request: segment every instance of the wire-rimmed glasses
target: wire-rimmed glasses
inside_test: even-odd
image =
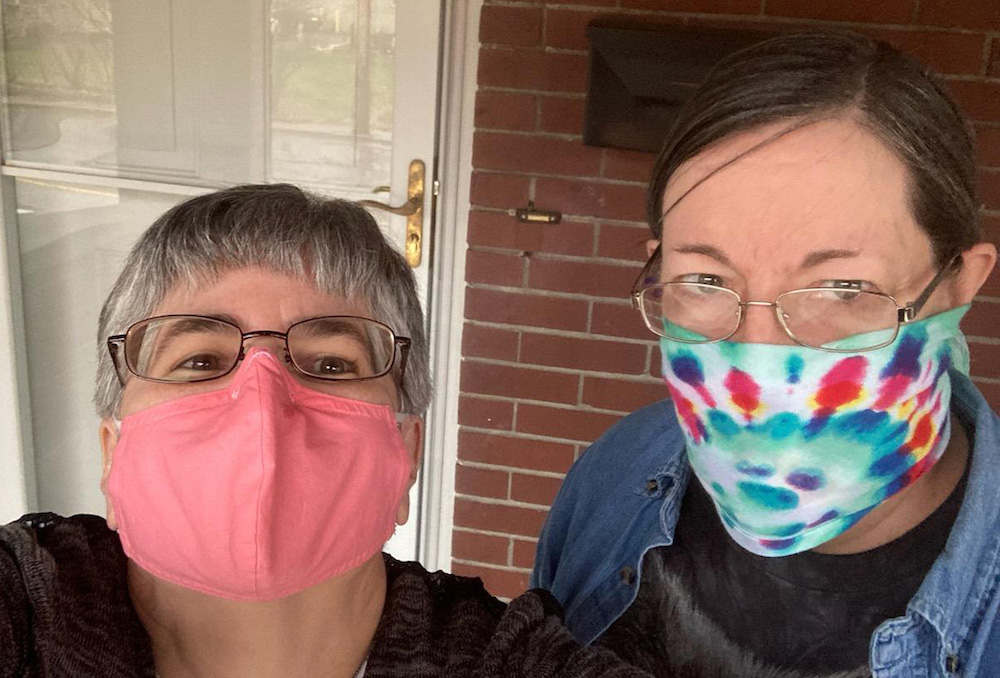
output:
[[[953,269],[959,260],[957,256],[939,271],[915,301],[901,306],[892,295],[863,289],[855,281],[839,281],[833,286],[796,289],[781,294],[773,302],[745,301],[734,290],[705,282],[682,282],[650,283],[649,274],[660,253],[658,247],[633,286],[632,303],[640,312],[647,327],[656,335],[684,343],[712,343],[726,340],[735,334],[744,320],[746,308],[750,306],[772,307],[780,326],[794,342],[807,347],[834,352],[850,352],[872,350],[894,343],[901,326],[913,321],[947,273]]]
[[[120,381],[124,384],[126,374],[123,369],[144,380],[168,383],[190,383],[220,378],[230,373],[245,356],[244,341],[257,337],[274,337],[284,340],[285,358],[297,372],[311,378],[333,381],[360,381],[379,378],[391,372],[398,347],[400,381],[404,371],[411,340],[406,337],[399,337],[387,326],[375,320],[353,316],[325,316],[307,319],[293,324],[284,332],[265,330],[246,332],[232,322],[214,317],[194,315],[165,315],[148,318],[134,324],[123,334],[107,337],[107,344]]]

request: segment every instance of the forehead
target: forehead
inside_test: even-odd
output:
[[[327,315],[347,315],[371,317],[368,305],[361,301],[325,291],[312,282],[293,275],[260,268],[237,268],[223,271],[216,279],[194,284],[179,282],[172,287],[157,306],[152,315],[181,314],[210,315],[226,315],[235,319],[244,331],[263,329],[283,330],[295,322],[308,318]]]
[[[664,192],[663,242],[666,253],[676,244],[697,241],[724,251],[730,260],[749,269],[789,270],[799,265],[805,256],[818,250],[852,250],[887,274],[930,261],[930,241],[913,219],[908,203],[908,176],[905,166],[882,142],[850,119],[832,119],[812,123],[779,136],[785,125],[769,126],[727,138],[683,164],[671,178]]]

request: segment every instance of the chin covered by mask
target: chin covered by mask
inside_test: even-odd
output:
[[[174,399],[123,418],[108,484],[123,549],[130,560],[158,578],[214,596],[247,601],[269,600],[291,595],[358,566],[378,552],[394,531],[396,509],[408,485],[412,465],[392,408],[322,393],[298,383],[270,352],[251,348],[226,388]]]
[[[958,325],[969,306],[963,306],[902,326],[894,343],[872,351],[835,353],[800,346],[729,342],[689,344],[661,338],[663,373],[685,436],[691,468],[712,498],[729,535],[747,550],[765,556],[782,556],[809,550],[844,533],[869,511],[919,478],[942,456],[950,437],[950,369],[968,373],[968,350]],[[848,350],[854,341],[850,337],[835,345]]]

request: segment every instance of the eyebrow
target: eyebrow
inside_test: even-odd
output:
[[[733,268],[732,264],[726,255],[722,251],[715,247],[704,244],[693,244],[676,247],[672,251],[682,254],[698,254],[712,258],[729,267]]]
[[[829,249],[827,250],[821,250],[813,252],[806,256],[800,266],[800,270],[807,269],[834,259],[849,258],[857,257],[860,253],[856,250],[836,249]]]
[[[805,257],[800,265],[799,270],[811,268],[828,261],[836,259],[857,257],[860,253],[856,250],[838,249],[828,249],[812,252]],[[682,254],[698,254],[712,258],[733,269],[732,261],[720,250],[713,246],[705,244],[691,244],[675,247],[673,251]]]

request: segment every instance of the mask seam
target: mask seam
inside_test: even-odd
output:
[[[264,490],[263,482],[258,484],[255,512],[254,541],[254,577],[253,584],[255,597],[259,595],[258,589],[259,583],[261,503]],[[257,415],[260,419],[259,467],[260,478],[264,479],[264,440],[265,436],[263,422],[263,413],[264,403],[263,392],[259,387],[257,393],[259,405]]]

